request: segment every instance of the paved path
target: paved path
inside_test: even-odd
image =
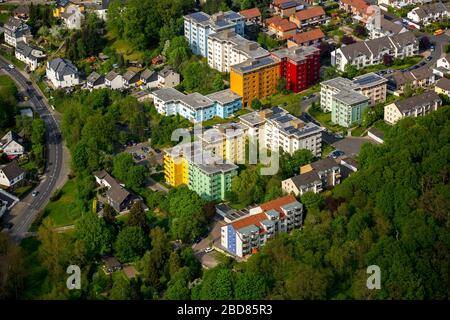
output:
[[[7,66],[10,63],[0,56],[0,69],[4,69],[26,93],[29,97],[29,101],[35,111],[39,113],[46,126],[46,165],[44,174],[41,178],[41,182],[34,190],[38,192],[36,198],[29,194],[8,213],[4,217],[5,221],[13,223],[12,227],[9,231],[13,238],[19,240],[26,236],[29,229],[39,211],[45,207],[54,191],[63,185],[69,172],[68,161],[69,154],[63,145],[59,124],[60,120],[60,115],[51,110],[42,92],[29,81],[28,75],[16,69],[11,69]]]

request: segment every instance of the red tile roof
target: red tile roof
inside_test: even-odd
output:
[[[284,214],[281,209],[281,206],[292,203],[297,201],[293,195],[288,195],[259,205],[263,212],[249,216],[234,222],[231,224],[235,230],[238,230],[245,227],[252,225],[256,225],[257,227],[261,227],[260,224],[261,221],[268,219],[265,212],[272,210],[276,210],[280,215],[280,219],[284,219]]]
[[[366,2],[363,0],[340,0],[341,2],[342,3],[354,8],[359,12],[362,13],[367,13],[367,10],[370,5]]]
[[[273,0],[273,4],[276,5],[278,5],[288,2],[293,0]]]
[[[320,28],[316,28],[309,31],[304,32],[300,33],[294,35],[290,40],[298,44],[317,40],[322,39],[325,37],[324,33],[322,32]]]
[[[306,20],[310,19],[314,17],[325,15],[325,13],[324,9],[320,6],[314,6],[307,9],[299,11],[294,14],[297,19],[300,20]]]
[[[256,18],[261,16],[261,12],[260,11],[257,7],[249,9],[240,11],[239,14],[246,18],[247,19],[251,19]]]
[[[293,30],[297,28],[297,25],[294,23],[286,19],[276,19],[278,20],[268,22],[268,24],[280,31],[285,32],[291,30]],[[266,20],[269,21],[270,19]]]

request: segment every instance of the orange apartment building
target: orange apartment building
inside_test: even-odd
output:
[[[234,65],[230,67],[230,87],[231,91],[241,96],[243,107],[248,107],[254,99],[258,99],[259,100],[276,93],[278,81],[280,77],[280,70],[278,62],[270,56],[258,59],[250,59],[242,63]]]

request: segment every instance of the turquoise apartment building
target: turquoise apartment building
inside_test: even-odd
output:
[[[334,95],[332,98],[332,112],[331,119],[333,123],[347,128],[353,125],[357,124],[361,124],[364,111],[369,105],[369,98],[359,93],[351,91],[344,91]]]
[[[197,164],[193,162],[189,162],[189,182],[188,186],[190,190],[194,191],[204,199],[209,201],[216,200],[224,200],[226,192],[231,190],[231,182],[233,177],[237,175],[238,166],[226,163],[222,164]]]

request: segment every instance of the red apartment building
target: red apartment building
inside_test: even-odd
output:
[[[306,90],[307,88],[318,81],[320,76],[320,50],[312,46],[302,46],[300,47],[294,47],[282,49],[272,52],[272,57],[279,62],[280,72],[281,77],[286,80],[286,88],[296,93]]]

